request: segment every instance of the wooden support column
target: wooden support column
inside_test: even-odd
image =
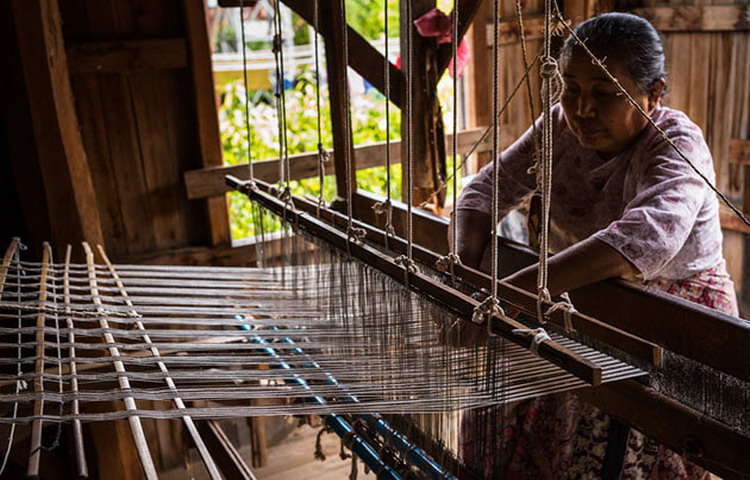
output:
[[[204,167],[217,167],[223,164],[217,112],[216,98],[211,65],[211,54],[209,45],[205,10],[203,1],[189,0],[183,0],[189,47],[189,58],[191,66],[196,107],[201,158]],[[210,229],[210,238],[212,246],[229,245],[231,240],[226,196],[218,196],[206,199]]]
[[[104,244],[98,207],[87,157],[83,145],[70,82],[59,7],[57,0],[12,0],[12,8],[31,113],[35,140],[50,220],[51,239],[60,250],[70,243],[76,243],[85,240],[93,243]]]
[[[412,112],[402,107],[402,137],[410,137],[412,144],[412,204],[418,205],[431,199],[433,192],[438,190],[440,183],[440,173],[445,167],[444,132],[440,107],[437,97],[436,88],[440,73],[438,62],[438,51],[435,38],[421,38],[414,25],[414,20],[435,7],[435,0],[410,0],[410,18],[406,0],[402,0],[400,15],[401,48],[402,68],[407,79],[406,95],[411,95]],[[409,141],[402,144],[402,157],[404,164],[402,179],[402,198],[406,201],[406,193],[409,188],[409,176],[405,173],[409,156]],[[408,38],[411,34],[411,56],[409,50]],[[407,103],[406,97],[403,102],[405,107]],[[408,127],[410,121],[411,121],[411,132]],[[409,67],[409,58],[413,63]],[[442,200],[437,200],[442,205]]]
[[[479,10],[468,34],[471,42],[472,59],[468,74],[468,123],[470,127],[481,126],[488,126],[492,125],[491,103],[492,67],[490,49],[487,36],[487,27],[492,16],[492,0],[487,0],[481,3]],[[491,152],[477,153],[470,160],[465,174],[474,174],[482,167],[491,161]]]
[[[356,169],[351,130],[346,128],[346,124],[349,120],[348,86],[347,67],[342,50],[347,29],[342,10],[342,0],[324,0],[319,3],[321,11],[319,16],[321,23],[320,29],[325,42],[326,64],[330,100],[334,150],[333,154],[336,177],[337,197],[344,200],[348,198],[350,184],[347,180],[347,175],[351,180],[351,190],[356,192]],[[347,148],[351,160],[350,169],[346,168]]]

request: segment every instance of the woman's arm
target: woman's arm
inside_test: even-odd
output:
[[[548,265],[548,289],[551,295],[555,296],[567,291],[573,290],[579,287],[612,277],[632,277],[640,272],[621,253],[603,241],[591,237],[572,246],[549,258]],[[533,293],[537,293],[537,283],[538,265],[532,265],[509,276],[503,280]]]
[[[457,210],[456,214],[457,230],[457,244],[455,250],[464,265],[474,268],[478,268],[482,260],[483,254],[490,239],[491,227],[491,216],[476,210]],[[452,240],[451,235],[449,233],[449,244]]]

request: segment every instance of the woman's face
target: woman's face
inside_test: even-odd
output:
[[[598,66],[594,64],[586,54],[576,49],[572,54],[564,55],[561,62],[561,69],[564,81],[564,88],[561,102],[568,125],[583,146],[607,154],[615,154],[625,149],[628,145],[647,125],[647,120],[629,103],[627,99],[607,77]],[[658,94],[650,94],[642,90],[628,74],[626,65],[618,59],[609,58],[606,64],[607,68],[646,112],[650,113],[657,104],[660,96],[660,87]]]

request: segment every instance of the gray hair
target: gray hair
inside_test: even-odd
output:
[[[578,25],[575,30],[576,34],[598,58],[607,57],[624,61],[631,77],[645,93],[659,80],[666,82],[665,57],[661,38],[657,30],[644,18],[629,13],[606,13],[587,20]],[[560,54],[561,58],[571,54],[580,47],[571,35],[565,41]]]

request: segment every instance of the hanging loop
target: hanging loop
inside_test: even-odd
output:
[[[538,356],[538,350],[539,346],[546,341],[551,340],[551,338],[544,328],[537,328],[535,329],[516,329],[512,330],[513,333],[519,335],[530,336],[532,337],[532,341],[530,345],[530,351]]]

